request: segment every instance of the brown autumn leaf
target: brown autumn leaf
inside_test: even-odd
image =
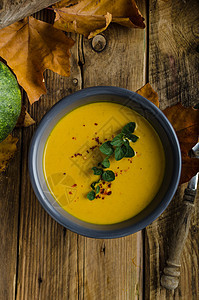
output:
[[[105,30],[111,22],[114,22],[127,27],[136,28],[145,28],[144,19],[141,14],[134,0],[119,0],[115,1],[105,0],[98,1],[92,0],[81,0],[73,1],[63,0],[53,6],[55,11],[56,15],[54,26],[55,27],[68,32],[74,32],[85,35],[86,37],[91,38],[97,34]]]
[[[11,136],[13,135],[8,135],[8,136],[5,140],[0,143],[0,173],[2,173],[6,168],[10,160],[14,155],[17,149],[16,145],[18,141],[18,138]]]
[[[173,126],[175,130],[178,137],[181,149],[182,159],[182,172],[181,176],[180,183],[188,182],[199,170],[199,158],[192,158],[188,155],[194,145],[198,142],[199,130],[199,110],[191,107],[184,107],[179,103],[175,105],[167,108],[163,112],[166,116]]]
[[[25,106],[22,106],[20,115],[17,122],[16,127],[28,127],[34,124],[35,124],[35,122],[29,114],[26,109]]]
[[[199,109],[195,109],[191,107],[184,107],[179,103],[170,107],[166,108],[163,112],[170,122],[175,130],[176,134],[177,134],[180,145],[182,158],[182,170],[181,175],[180,184],[184,183],[190,180],[199,170],[199,159],[197,158],[190,157],[189,153],[194,145],[198,142],[199,130]],[[156,91],[154,91],[149,83],[148,83],[136,92],[149,100],[159,107],[159,103]]]
[[[159,103],[157,91],[156,93],[155,91],[150,84],[151,83],[148,83],[140,89],[136,91],[138,94],[144,97],[153,103],[158,107],[159,107]]]
[[[12,69],[16,76],[19,84],[22,86],[27,93],[29,100],[31,104],[38,100],[42,94],[46,94],[46,90],[43,73],[47,68],[63,76],[69,76],[70,70],[69,58],[70,56],[69,49],[73,46],[74,42],[71,38],[66,37],[64,33],[58,30],[51,25],[41,21],[37,20],[32,17],[28,17],[24,19],[0,30],[0,56],[7,61],[8,66]]]

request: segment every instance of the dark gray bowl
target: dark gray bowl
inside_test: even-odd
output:
[[[35,193],[38,199],[46,211],[58,222],[72,231],[85,236],[95,238],[116,238],[128,235],[136,232],[142,229],[155,220],[166,208],[173,197],[179,182],[181,171],[181,155],[179,143],[173,128],[162,112],[152,103],[136,93],[122,88],[114,87],[98,86],[81,90],[71,95],[64,98],[51,108],[51,109],[42,119],[32,139],[29,154],[29,170],[31,182]],[[133,218],[123,222],[110,225],[97,225],[84,222],[74,217],[61,208],[49,191],[44,178],[42,164],[43,152],[46,141],[50,133],[58,121],[66,114],[72,110],[82,105],[94,102],[101,102],[108,101],[122,104],[131,108],[146,118],[152,125],[158,134],[160,138],[164,148],[166,160],[166,167],[163,182],[157,194],[150,204],[141,212]]]

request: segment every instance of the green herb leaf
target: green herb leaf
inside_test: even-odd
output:
[[[116,146],[121,146],[123,143],[123,134],[119,133],[121,134],[119,134],[113,138],[112,142],[111,140],[111,145]]]
[[[91,191],[87,194],[87,198],[92,201],[93,200],[94,200],[96,195],[95,192],[96,191]]]
[[[103,169],[95,167],[92,168],[92,169],[94,173],[94,175],[102,175],[103,171]]]
[[[102,162],[101,164],[103,168],[109,168],[110,166],[110,164],[109,157],[106,157]]]
[[[100,190],[100,186],[98,185],[96,188],[96,194],[98,194]]]
[[[130,141],[135,142],[140,138],[135,135],[130,133],[125,133],[125,137],[127,137]]]
[[[125,156],[123,157],[134,157],[135,155],[135,153],[133,149],[130,145],[126,146],[127,145],[123,146],[127,148],[126,149]]]
[[[130,144],[128,139],[125,139],[124,144],[127,148]]]
[[[139,137],[133,134],[132,133],[132,137],[131,141],[135,143],[139,138]]]
[[[122,147],[116,147],[115,150],[115,160],[118,161],[122,159],[125,155],[124,148]]]
[[[127,124],[123,127],[122,132],[122,133],[126,134],[127,133],[133,133],[135,129],[136,125],[135,122],[131,122]]]
[[[112,146],[110,141],[108,141],[104,143],[99,147],[101,148],[99,148],[102,153],[109,156],[113,154],[114,150]]]
[[[95,181],[90,185],[93,190],[95,190],[95,185],[100,182],[100,178],[98,181]]]
[[[102,179],[105,181],[109,182],[115,180],[115,173],[113,171],[109,170],[105,171],[104,172],[102,175]]]
[[[90,191],[87,195],[88,200],[93,200],[97,197],[96,196],[100,191],[100,186],[97,184],[103,180],[107,182],[111,182],[111,181],[115,180],[115,173],[111,170],[103,170],[110,167],[110,159],[109,161],[110,156],[114,153],[116,162],[120,160],[124,157],[131,157],[135,156],[135,153],[133,149],[130,145],[130,141],[135,142],[137,141],[139,137],[135,136],[137,135],[131,134],[134,132],[136,125],[134,122],[130,122],[124,126],[120,134],[116,135],[112,140],[113,141],[107,141],[100,146],[99,148],[102,153],[106,155],[106,156],[103,161],[98,163],[98,167],[93,167],[92,169],[94,173],[94,175],[100,175],[100,177],[98,181],[94,181],[91,185],[92,191]]]

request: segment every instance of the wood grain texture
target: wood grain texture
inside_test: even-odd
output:
[[[0,174],[0,239],[1,243],[0,252],[0,299],[14,299],[15,297],[16,278],[17,258],[17,250],[18,224],[19,202],[20,178],[21,154],[20,152],[21,148],[21,143],[19,140],[17,146],[17,151],[14,158],[10,162],[8,167],[6,171]],[[21,136],[21,130],[17,129],[15,132],[15,136],[17,136],[20,140]]]
[[[32,0],[0,0],[0,29],[5,27],[11,24],[24,18],[25,17],[30,15],[55,3],[59,1],[55,0],[45,0],[41,1],[37,0],[30,1]]]
[[[193,0],[185,2],[179,0],[173,1],[149,0],[149,80],[160,96],[160,105],[161,109],[180,101],[185,105],[195,105],[198,101],[197,93],[198,95],[199,64],[197,48],[199,41],[198,31],[199,21],[198,17],[199,7],[197,0]],[[199,206],[199,202],[197,198],[188,236],[182,255],[180,272],[181,272],[179,287],[174,292],[165,290],[160,284],[160,278],[167,259],[168,259],[169,246],[171,242],[172,233],[177,224],[175,223],[179,216],[185,184],[178,189],[176,195],[167,209],[152,225],[148,226],[145,232],[145,299],[159,300],[170,299],[179,299],[183,300],[192,299],[194,300],[199,298],[198,282],[199,244],[198,240],[199,224],[198,220]]]
[[[145,46],[146,39],[145,32],[147,31],[140,29],[131,29],[123,27],[119,25],[111,24],[107,30],[103,34],[106,40],[106,48],[101,52],[95,52],[92,47],[92,40],[84,40],[83,50],[84,48],[83,57],[83,77],[84,87],[88,87],[96,85],[108,85],[117,86],[130,89],[130,90],[135,91],[145,84],[145,75],[146,71],[145,60],[146,59],[145,52],[146,51]],[[143,6],[140,2],[139,6],[143,14],[145,10]]]
[[[199,83],[199,55],[198,51],[199,39],[199,33],[198,29],[199,25],[199,7],[198,0],[183,1],[179,0],[174,1],[170,0],[166,1],[160,0],[150,0],[149,15],[149,78],[150,82],[158,93],[160,100],[161,109],[181,101],[184,105],[192,105],[198,103]]]
[[[142,299],[142,282],[143,284],[142,269],[142,238],[141,232],[136,235],[132,235],[125,238],[106,240],[95,240],[87,239],[85,240],[84,261],[84,278],[82,287],[83,299],[95,300],[100,299],[104,300],[107,299]]]
[[[180,216],[181,207],[184,190],[186,184],[183,184],[178,190],[174,198],[164,213],[154,222],[146,228],[145,241],[145,267],[146,265],[145,274],[145,299],[157,300],[161,299],[177,299],[184,300],[191,299],[193,300],[198,299],[199,293],[198,283],[199,279],[198,273],[199,251],[198,238],[199,226],[198,222],[199,212],[199,192],[196,201],[194,213],[191,220],[191,224],[189,232],[181,258],[180,276],[179,287],[174,291],[169,291],[160,286],[160,279],[167,259],[173,231],[177,225],[175,222]]]

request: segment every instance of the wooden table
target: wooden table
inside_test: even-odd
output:
[[[28,170],[28,151],[31,138],[37,126],[24,129],[17,129],[13,132],[19,139],[17,153],[5,173],[0,176],[0,238],[1,242],[0,253],[0,300],[7,300],[15,299],[22,300],[59,300],[66,299],[89,300],[174,299],[194,300],[199,299],[198,275],[199,243],[199,198],[196,204],[187,241],[181,259],[181,274],[179,287],[173,292],[167,291],[160,286],[160,277],[169,249],[171,234],[180,211],[181,199],[185,185],[179,187],[175,197],[164,213],[154,222],[143,231],[124,238],[111,240],[96,240],[83,237],[73,233],[59,225],[46,213],[37,200],[30,185]],[[123,87],[134,91],[149,81],[157,91],[160,97],[160,105],[161,109],[180,101],[186,105],[194,105],[198,102],[199,40],[199,7],[198,0],[183,1],[179,0],[155,0],[145,1],[138,0],[138,5],[146,20],[146,30],[129,29],[113,24],[105,31],[106,47],[102,52],[96,52],[92,49],[90,41],[78,35],[70,34],[76,42],[71,51],[71,76],[66,79],[48,70],[45,74],[47,89],[47,95],[41,97],[40,101],[30,107],[24,93],[24,102],[37,124],[52,105],[65,96],[85,87],[100,85],[110,85]],[[49,11],[45,10],[37,14],[40,19],[50,20]]]

